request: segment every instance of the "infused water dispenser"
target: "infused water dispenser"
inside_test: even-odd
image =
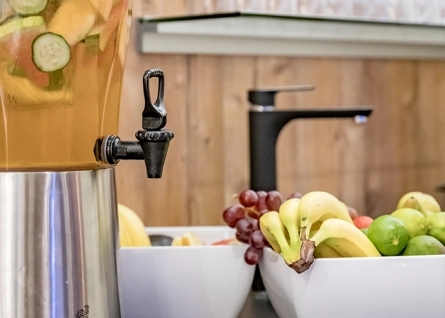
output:
[[[0,317],[17,318],[40,317],[64,318],[97,317],[120,318],[119,292],[117,280],[118,267],[116,253],[119,246],[114,164],[123,159],[145,160],[148,177],[160,178],[169,142],[173,137],[173,132],[161,129],[166,125],[166,113],[163,103],[164,75],[159,69],[144,72],[142,82],[147,104],[140,105],[142,113],[142,129],[136,132],[135,141],[121,141],[117,135],[121,90],[130,19],[130,0],[0,0],[1,7],[0,38],[0,280]],[[158,78],[158,96],[153,104],[150,98],[149,80],[153,77]]]

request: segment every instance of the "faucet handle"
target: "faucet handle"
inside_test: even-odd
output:
[[[163,72],[159,69],[154,69],[145,71],[143,78],[143,83],[145,102],[145,107],[142,114],[142,125],[143,129],[152,131],[153,130],[159,130],[163,128],[166,124],[167,118],[167,114],[166,110],[164,106],[164,76]],[[158,77],[158,88],[157,97],[154,105],[151,101],[149,85],[149,79],[153,77]]]
[[[311,91],[316,88],[312,85],[297,85],[293,86],[286,86],[267,88],[252,89],[248,91],[248,99],[250,103],[254,105],[271,106],[275,106],[275,95],[280,92],[292,92]]]

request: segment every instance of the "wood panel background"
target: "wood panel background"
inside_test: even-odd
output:
[[[117,168],[117,184],[119,201],[135,210],[147,226],[194,225],[212,225],[223,224],[221,217],[223,209],[234,202],[233,195],[247,188],[249,183],[248,160],[248,112],[247,89],[257,87],[302,84],[314,84],[317,88],[314,92],[278,94],[277,108],[319,108],[370,105],[374,107],[374,112],[366,124],[356,125],[350,120],[295,120],[286,126],[279,137],[278,148],[278,190],[287,195],[295,191],[306,192],[316,190],[328,191],[358,209],[360,214],[376,216],[393,211],[399,198],[407,191],[416,190],[432,193],[444,206],[442,195],[435,188],[445,181],[445,61],[312,58],[292,58],[280,57],[138,54],[135,48],[135,29],[133,23],[124,81],[120,121],[120,137],[133,141],[135,131],[141,127],[141,112],[143,108],[142,75],[146,69],[159,68],[164,71],[166,80],[165,103],[168,113],[168,128],[174,130],[175,136],[171,143],[162,180],[146,179],[143,162],[120,162]],[[135,0],[133,4],[133,16],[180,14],[202,2],[179,0],[163,1]],[[205,11],[205,6],[197,9]]]

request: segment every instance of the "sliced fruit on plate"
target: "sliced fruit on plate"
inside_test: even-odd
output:
[[[171,244],[171,246],[183,246],[182,243],[182,236],[175,236]]]
[[[194,233],[190,232],[186,232],[184,235],[180,236],[175,236],[172,241],[171,246],[200,246],[204,245],[202,242]]]
[[[231,238],[229,239],[225,239],[215,242],[211,244],[212,246],[227,245],[242,245],[243,243],[239,241],[235,238]]]
[[[182,245],[185,246],[202,246],[203,244],[195,234],[191,232],[186,232],[182,237]]]

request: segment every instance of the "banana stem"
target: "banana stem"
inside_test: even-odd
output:
[[[299,275],[307,270],[308,270],[314,261],[315,242],[308,240],[306,236],[306,227],[303,227],[301,233],[301,237],[302,245],[300,251],[300,259],[292,264],[288,266],[295,270]]]

